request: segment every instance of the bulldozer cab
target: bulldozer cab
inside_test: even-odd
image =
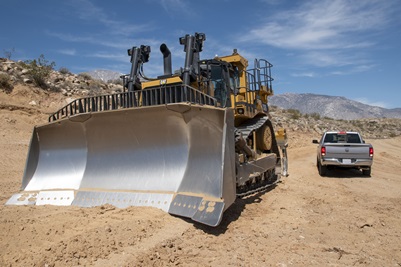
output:
[[[219,60],[213,59],[208,60],[204,60],[199,62],[199,76],[198,80],[199,88],[206,88],[205,92],[209,95],[214,97],[217,101],[220,107],[233,107],[233,103],[231,101],[231,96],[236,93],[238,86],[238,72],[236,68],[229,63]]]

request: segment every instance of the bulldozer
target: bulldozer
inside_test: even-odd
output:
[[[272,64],[265,59],[254,59],[254,68],[248,68],[248,61],[234,49],[232,55],[203,59],[199,58],[207,36],[202,32],[179,37],[179,43],[184,47],[185,57],[184,67],[172,72],[171,52],[165,43],[159,47],[163,57],[163,74],[155,78],[145,76],[144,66],[149,60],[151,48],[145,45],[135,46],[128,50],[131,64],[131,73],[122,76],[124,91],[116,93],[78,98],[50,115],[47,123],[34,127],[22,181],[21,191],[15,194],[7,201],[6,205],[51,205],[91,207],[109,204],[121,208],[132,206],[147,206],[159,208],[171,214],[188,218],[199,223],[214,227],[220,224],[223,214],[236,200],[264,190],[278,183],[282,176],[288,176],[287,149],[287,135],[285,129],[274,130],[268,108],[268,97],[273,95],[271,70]]]

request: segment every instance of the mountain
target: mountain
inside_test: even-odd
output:
[[[120,76],[124,74],[109,70],[92,70],[94,71],[85,72],[88,74],[94,79],[101,80],[105,82],[107,82],[110,80],[115,80],[120,79]]]
[[[401,118],[401,108],[389,109],[365,104],[339,96],[333,96],[313,94],[306,93],[302,94],[289,93],[273,95],[269,100],[270,105],[278,106],[284,109],[295,109],[304,114],[318,113],[323,117],[327,117],[337,119],[342,119],[349,120],[365,118]]]

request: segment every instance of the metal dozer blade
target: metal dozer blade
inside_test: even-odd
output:
[[[206,106],[196,106],[189,104],[182,103],[158,106],[144,107],[81,114],[34,128],[24,174],[21,193],[16,194],[5,204],[32,204],[73,205],[87,207],[109,204],[122,208],[130,206],[150,206],[159,208],[172,214],[183,216],[208,225],[215,226],[219,224],[224,210],[234,202],[236,186],[235,178],[234,139],[234,116],[232,110]]]

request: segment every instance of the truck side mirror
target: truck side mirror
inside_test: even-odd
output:
[[[318,140],[314,139],[312,142],[312,143],[317,144],[319,143]]]

